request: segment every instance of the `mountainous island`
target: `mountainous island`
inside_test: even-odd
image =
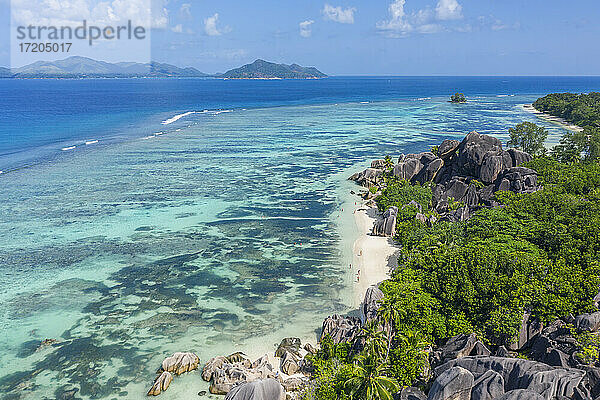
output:
[[[74,56],[63,60],[53,61],[39,61],[19,68],[11,69],[0,67],[0,78],[140,78],[163,77],[193,77],[235,79],[312,79],[328,77],[314,67],[305,67],[295,64],[290,65],[273,63],[261,60],[228,71],[223,74],[210,74],[204,73],[192,67],[181,68],[170,64],[154,62],[146,63],[127,62],[111,63],[78,56]]]
[[[328,77],[328,76],[314,67],[303,67],[297,64],[286,65],[273,63],[259,59],[251,63],[235,69],[230,70],[220,76],[220,78],[231,79],[315,79]]]

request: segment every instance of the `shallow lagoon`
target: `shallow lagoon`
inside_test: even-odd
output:
[[[3,273],[0,279],[0,387],[6,399],[54,398],[76,387],[76,398],[143,399],[161,359],[176,351],[195,351],[204,363],[210,356],[242,350],[254,357],[273,349],[282,337],[292,335],[313,340],[325,315],[351,311],[352,276],[347,265],[353,238],[349,174],[379,156],[421,151],[449,137],[460,138],[471,130],[498,135],[505,142],[507,129],[524,119],[550,127],[554,144],[564,131],[522,111],[517,105],[534,100],[537,96],[475,97],[467,105],[450,105],[445,98],[407,99],[403,101],[279,107],[192,114],[160,128],[164,135],[132,138],[122,142],[76,149],[50,161],[1,175],[2,191],[0,195],[0,261]],[[173,399],[207,389],[197,372],[176,379],[161,399]],[[58,338],[59,344],[35,351],[41,339]]]

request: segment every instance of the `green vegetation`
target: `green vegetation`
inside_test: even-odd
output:
[[[398,232],[396,238],[403,247],[399,265],[392,278],[381,286],[387,300],[400,310],[402,317],[395,322],[398,332],[419,332],[432,342],[461,333],[476,332],[490,344],[508,344],[514,340],[525,310],[545,323],[563,316],[594,310],[592,298],[597,294],[600,278],[600,165],[584,163],[567,164],[545,157],[534,160],[529,166],[538,169],[545,186],[543,190],[527,195],[504,192],[497,195],[497,199],[506,205],[502,208],[480,211],[465,223],[437,223],[430,227],[416,223],[413,229]]]
[[[533,103],[534,108],[538,110],[564,119],[581,127],[600,127],[600,93],[596,92],[586,94],[560,93],[551,94],[539,99]]]
[[[315,369],[316,383],[304,398],[328,400],[349,399],[389,399],[399,385],[424,385],[429,364],[427,349],[432,344],[461,333],[474,333],[485,343],[492,345],[507,345],[515,341],[525,313],[545,324],[562,317],[596,311],[593,300],[600,286],[600,166],[598,128],[586,128],[587,137],[574,133],[565,135],[560,145],[546,156],[540,147],[548,133],[534,125],[520,124],[510,133],[513,145],[538,154],[525,166],[537,170],[542,189],[532,194],[516,194],[512,192],[496,192],[495,197],[504,207],[479,210],[466,222],[424,224],[414,219],[417,212],[431,216],[432,186],[413,185],[386,175],[381,194],[376,200],[379,210],[384,211],[393,206],[399,208],[395,240],[401,245],[401,256],[391,278],[379,284],[385,295],[376,319],[363,327],[357,343],[333,345],[328,337],[322,341],[320,351],[310,359]],[[579,350],[575,356],[582,362],[590,364],[600,361],[600,340],[597,335],[573,332]],[[458,208],[462,203],[449,199],[450,208]],[[481,182],[471,181],[478,187],[484,186]]]
[[[588,126],[581,132],[571,132],[563,136],[559,144],[552,149],[554,156],[561,161],[566,163],[573,162],[577,162],[580,158],[585,162],[591,162],[600,160],[600,128],[596,128]]]
[[[451,96],[451,98],[450,102],[453,103],[465,103],[468,101],[463,93],[455,93],[455,94]]]
[[[523,122],[509,129],[510,139],[508,142],[508,146],[513,147],[526,152],[532,155],[543,155],[545,151],[544,143],[547,138],[549,132],[544,128],[530,122]]]

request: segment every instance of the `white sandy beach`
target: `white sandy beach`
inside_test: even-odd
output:
[[[520,106],[524,110],[533,114],[542,119],[560,126],[571,131],[580,132],[584,129],[579,126],[572,124],[567,121],[563,119],[537,110],[530,104],[524,104]]]
[[[373,225],[376,219],[377,209],[368,207],[362,204],[357,206],[354,215],[357,228],[360,235],[353,245],[353,271],[356,278],[360,270],[360,279],[355,279],[354,292],[354,305],[358,307],[361,303],[367,290],[370,286],[375,285],[388,278],[391,266],[396,263],[399,250],[393,243],[392,238],[379,237],[370,235]]]

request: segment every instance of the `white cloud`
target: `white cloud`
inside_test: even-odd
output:
[[[219,13],[216,13],[212,16],[204,19],[204,29],[206,34],[210,36],[218,36],[228,32],[231,30],[228,26],[221,29],[218,28],[217,25],[219,17]]]
[[[314,22],[313,20],[306,20],[304,21],[299,23],[300,33],[301,36],[306,38],[311,36],[312,33],[311,26]]]
[[[436,18],[439,20],[454,20],[463,18],[462,11],[462,7],[457,0],[439,0],[439,1],[436,7]]]
[[[130,20],[137,25],[155,28],[166,28],[168,24],[168,13],[165,5],[167,0],[39,0],[12,0],[11,5],[11,13],[13,22],[20,25],[44,25],[67,26],[79,26],[84,19],[89,25],[115,25]]]
[[[182,33],[183,31],[183,29],[182,24],[179,24],[171,28],[172,31],[176,33]]]
[[[339,23],[350,24],[354,24],[354,13],[357,9],[352,7],[344,9],[340,6],[334,7],[328,4],[325,4],[322,12],[326,20],[334,21]]]
[[[405,8],[406,4],[406,0],[393,0],[389,7],[390,18],[386,20],[378,22],[375,27],[388,37],[405,37],[412,33],[429,34],[452,30],[452,27],[444,26],[445,21],[458,19],[462,18],[462,6],[455,0],[439,0],[435,10],[428,7],[412,12],[407,12]]]
[[[413,27],[411,23],[408,22],[404,8],[406,0],[394,0],[389,7],[389,12],[391,16],[391,19],[384,21],[378,22],[376,26],[379,30],[387,32],[391,36],[403,36],[413,31]]]
[[[191,17],[191,3],[183,3],[180,8],[180,15],[184,16],[185,17]]]

